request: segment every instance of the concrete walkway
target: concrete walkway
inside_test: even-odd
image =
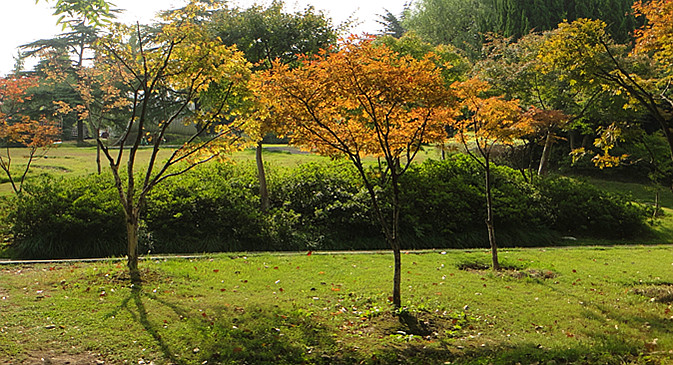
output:
[[[147,260],[186,259],[206,259],[225,256],[235,257],[248,256],[267,255],[267,254],[280,256],[301,255],[307,255],[309,251],[281,251],[279,252],[252,252],[230,253],[211,253],[201,254],[179,255],[143,256],[138,257],[140,261]],[[5,265],[51,264],[97,262],[112,262],[127,261],[126,257],[113,257],[109,258],[93,258],[71,259],[28,260],[0,260],[0,266]],[[392,250],[368,250],[366,251],[311,251],[311,255],[347,255],[370,254],[391,254]],[[429,249],[425,250],[403,250],[401,254],[418,254],[431,253],[446,254],[447,250],[436,250]],[[474,249],[471,251],[477,251],[480,249]]]

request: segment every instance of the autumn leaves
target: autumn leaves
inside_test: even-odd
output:
[[[17,194],[21,193],[26,176],[33,160],[43,156],[53,144],[57,137],[59,130],[55,123],[44,117],[34,117],[26,110],[25,103],[31,99],[28,90],[38,86],[38,80],[34,77],[17,77],[0,78],[0,140],[6,148],[0,155],[0,167],[10,182],[13,190]],[[14,145],[27,146],[27,163],[19,168],[13,167],[11,151],[9,147]]]

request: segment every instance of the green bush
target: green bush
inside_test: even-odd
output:
[[[542,194],[549,199],[550,210],[553,214],[550,224],[552,229],[565,234],[603,238],[627,238],[636,236],[646,231],[645,219],[649,214],[644,207],[637,206],[620,195],[611,194],[600,190],[591,184],[575,179],[564,177],[558,177],[542,180],[539,184],[539,188]]]
[[[283,249],[283,246],[274,246],[272,242],[265,240],[265,220],[260,212],[256,178],[249,166],[238,166],[228,163],[208,165],[191,171],[177,178],[167,180],[163,184],[156,186],[148,197],[145,213],[146,244],[143,249],[158,253],[203,252]]]
[[[488,240],[485,223],[486,213],[484,172],[482,167],[473,159],[464,154],[451,155],[444,161],[428,160],[410,169],[402,180],[402,229],[406,239],[416,248],[444,247],[476,247],[488,245]],[[550,216],[545,198],[539,193],[535,187],[525,182],[517,171],[503,166],[494,166],[492,170],[492,187],[494,219],[498,241],[505,245],[524,245],[548,243],[554,238],[547,226]]]
[[[302,165],[280,176],[272,186],[271,195],[272,206],[277,210],[296,215],[296,221],[292,227],[299,236],[299,246],[314,249],[346,249],[381,248],[381,229],[373,216],[369,194],[363,187],[361,177],[352,165],[345,161],[326,163],[310,163]]]
[[[14,238],[12,249],[19,258],[62,258],[103,257],[125,254],[126,231],[124,214],[110,175],[91,175],[84,178],[59,178],[42,177],[25,185],[23,194],[16,201],[13,212],[8,217]]]
[[[156,186],[148,197],[141,227],[141,252],[170,253],[226,251],[388,249],[371,206],[371,200],[357,171],[347,162],[310,163],[293,169],[269,170],[271,209],[266,213],[261,213],[255,165],[213,164],[203,166]],[[124,255],[126,238],[124,216],[111,175],[92,175],[87,177],[66,179],[41,178],[27,184],[23,197],[6,200],[0,212],[9,212],[4,220],[11,229],[0,232],[13,239],[12,252],[23,258],[55,258]],[[500,246],[551,245],[562,235],[586,236],[602,238],[628,238],[646,231],[647,211],[621,197],[606,193],[586,183],[567,178],[550,178],[531,184],[524,181],[518,172],[509,168],[496,166],[493,170],[493,198],[497,240]],[[464,155],[454,155],[443,161],[430,160],[413,166],[401,179],[401,237],[404,249],[488,247],[485,217],[484,171],[477,162]],[[376,187],[385,214],[390,215],[390,202],[384,198],[389,191]]]

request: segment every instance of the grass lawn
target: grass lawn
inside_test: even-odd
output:
[[[486,250],[411,253],[403,256],[403,322],[393,315],[388,301],[392,277],[392,254],[228,254],[195,259],[154,259],[141,262],[145,280],[142,286],[129,286],[122,262],[59,264],[0,266],[0,364],[37,364],[51,358],[52,363],[159,364],[510,364],[616,364],[673,362],[673,314],[670,309],[673,298],[672,246],[540,249],[513,249],[500,251],[503,264],[511,269],[497,274],[480,268],[490,258]]]

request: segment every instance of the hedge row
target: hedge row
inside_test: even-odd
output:
[[[212,164],[156,187],[146,204],[141,232],[142,251],[158,253],[220,251],[382,249],[387,248],[371,209],[370,199],[354,169],[346,162],[331,162],[271,171],[270,188],[272,208],[267,214],[261,214],[254,165]],[[6,205],[10,211],[4,223],[13,235],[13,252],[19,257],[43,258],[123,255],[125,250],[124,216],[109,175],[92,175],[81,178],[42,178],[26,185],[26,195]],[[622,197],[603,192],[589,184],[563,177],[552,178],[529,184],[522,180],[517,172],[505,167],[494,168],[494,195],[496,234],[502,246],[553,245],[561,235],[590,236],[605,238],[625,238],[646,232],[647,211]],[[483,173],[478,165],[468,157],[456,155],[444,161],[427,161],[414,167],[406,173],[402,181],[402,232],[405,249],[487,247],[483,179]],[[385,190],[379,189],[381,196],[386,196]]]

